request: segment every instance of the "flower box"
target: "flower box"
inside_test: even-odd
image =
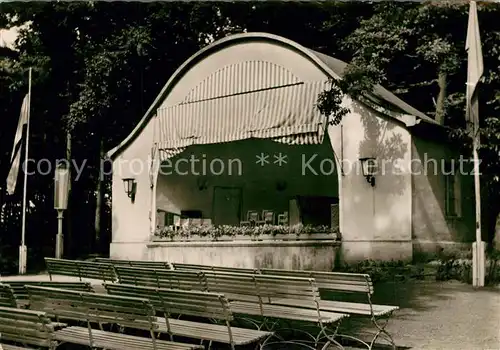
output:
[[[290,226],[267,225],[242,227],[240,226],[224,226],[187,226],[179,228],[166,227],[155,232],[153,240],[158,241],[188,242],[193,241],[243,241],[247,240],[256,241],[285,241],[308,240],[316,240],[321,239],[336,240],[338,236],[336,231],[324,226],[315,227],[298,225]]]

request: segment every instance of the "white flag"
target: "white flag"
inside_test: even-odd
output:
[[[479,28],[476,1],[471,1],[470,4],[468,26],[466,44],[466,48],[468,55],[468,68],[466,90],[466,120],[471,127],[472,125],[473,135],[475,138],[479,127],[478,106],[477,86],[483,74],[484,68]]]
[[[23,131],[24,127],[28,122],[28,99],[28,95],[26,95],[23,100],[22,106],[15,137],[11,159],[11,167],[7,179],[7,191],[10,196],[14,193],[16,187],[20,164],[22,140],[23,138]]]

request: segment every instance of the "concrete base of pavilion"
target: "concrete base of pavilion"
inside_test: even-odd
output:
[[[353,263],[367,259],[389,261],[411,261],[418,253],[432,258],[439,255],[454,252],[470,251],[470,244],[450,242],[396,241],[351,241],[319,240],[296,240],[284,241],[274,240],[253,241],[249,240],[219,241],[192,241],[180,242],[161,240],[146,242],[113,242],[110,247],[110,257],[117,259],[160,261],[251,268],[303,269],[308,270],[331,271],[337,262]]]

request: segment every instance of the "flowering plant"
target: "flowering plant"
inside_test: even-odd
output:
[[[157,237],[173,239],[174,237],[189,238],[193,236],[204,237],[209,237],[214,240],[224,237],[244,236],[255,237],[263,235],[292,235],[299,236],[302,234],[330,234],[338,232],[327,226],[297,225],[289,226],[264,224],[266,225],[246,226],[232,226],[228,225],[212,226],[207,226],[193,225],[176,228],[169,226],[157,229],[154,235]]]

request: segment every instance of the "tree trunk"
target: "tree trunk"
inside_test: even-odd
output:
[[[3,187],[0,187],[0,223],[3,224],[4,208],[4,193],[5,191]]]
[[[95,219],[95,253],[101,253],[102,248],[101,245],[101,216],[102,212],[103,192],[103,175],[101,171],[101,163],[104,156],[104,150],[102,137],[100,137],[99,144],[99,153],[98,176],[96,186],[96,196]]]
[[[144,69],[143,67],[142,60],[141,58],[140,65],[140,87],[141,91],[140,94],[141,112],[141,116],[144,112],[144,80],[143,73]]]
[[[485,218],[485,228],[483,231],[483,240],[485,240],[489,251],[493,249],[500,249],[500,206],[496,202],[496,194],[491,194],[484,199],[486,200],[482,200],[482,206]]]
[[[65,214],[66,226],[65,239],[65,243],[66,249],[64,249],[66,256],[71,258],[73,255],[72,224],[71,207],[71,203],[72,173],[71,165],[72,155],[72,137],[71,132],[68,131],[66,134],[66,160],[70,163],[69,172],[68,195],[67,209]]]
[[[438,75],[438,82],[439,92],[436,104],[435,119],[439,124],[444,125],[444,119],[446,112],[445,104],[447,96],[447,73],[440,68]]]

